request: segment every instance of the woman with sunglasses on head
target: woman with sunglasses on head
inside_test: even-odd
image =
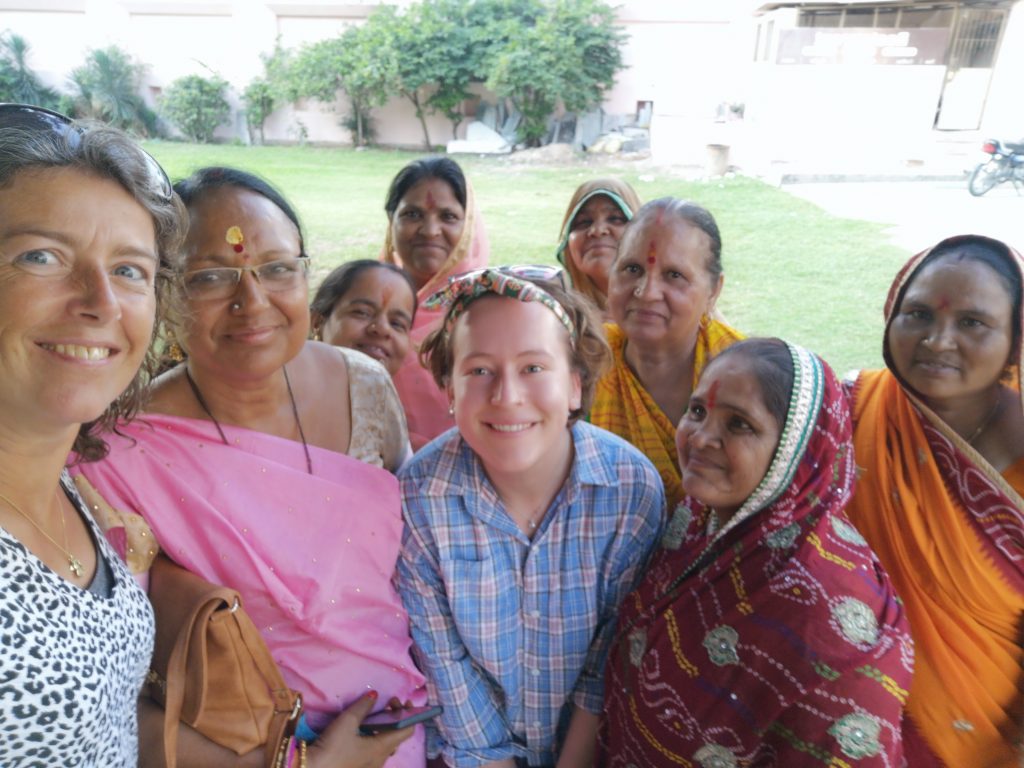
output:
[[[408,620],[391,582],[402,529],[397,482],[362,431],[383,433],[382,425],[359,426],[350,396],[346,358],[338,348],[308,339],[307,257],[296,213],[273,187],[251,174],[229,168],[206,168],[176,186],[191,216],[184,252],[172,263],[181,304],[169,324],[170,351],[185,359],[155,381],[151,401],[137,423],[124,427],[108,458],[85,472],[113,508],[144,516],[162,550],[176,562],[209,581],[237,588],[290,688],[302,694],[307,718],[299,736],[318,737],[309,747],[309,765],[417,767],[423,764],[423,741],[411,730],[365,738],[356,731],[361,718],[393,697],[422,704],[422,677],[409,658]],[[184,765],[231,765],[239,758],[183,727],[178,749]],[[377,403],[394,396],[388,376],[381,368]],[[256,748],[240,764],[259,764],[263,751]]]
[[[445,310],[442,326],[425,341],[423,354],[438,385],[447,393],[457,426],[417,454],[400,472],[406,528],[398,568],[399,589],[409,611],[416,657],[445,713],[428,728],[429,751],[451,767],[590,766],[602,698],[603,667],[620,599],[631,589],[659,536],[665,500],[654,467],[627,442],[579,420],[592,398],[594,382],[608,362],[608,351],[593,304],[541,277],[535,268],[484,269],[458,278],[427,304]]]
[[[489,258],[489,243],[471,185],[458,164],[448,157],[427,157],[408,163],[392,180],[384,203],[389,223],[380,260],[401,267],[413,281],[420,304],[445,285],[449,278],[486,266]],[[416,315],[410,334],[413,349],[393,378],[406,413],[412,446],[415,451],[453,425],[446,397],[420,363],[418,350],[425,337],[440,324],[442,311],[421,306]]]
[[[4,104],[0,106],[0,628],[0,764],[7,768],[46,765],[136,766],[138,752],[136,703],[153,648],[153,619],[149,603],[99,529],[64,468],[72,449],[82,463],[100,459],[108,449],[100,432],[115,421],[133,416],[141,403],[155,318],[166,291],[159,260],[175,252],[185,226],[184,214],[159,166],[119,130],[78,124],[61,115],[26,105]]]

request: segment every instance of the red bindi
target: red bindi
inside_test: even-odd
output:
[[[428,189],[425,200],[425,205],[426,209],[431,210],[436,209],[436,203],[432,192]]]
[[[652,267],[655,263],[657,247],[655,240],[651,240],[649,244],[647,258],[647,264]]]
[[[941,296],[938,303],[938,307],[940,311],[944,311],[948,309],[951,305],[950,299],[946,296]]]
[[[708,409],[712,409],[715,407],[716,397],[720,382],[716,380],[711,383],[707,399],[707,405]]]
[[[244,247],[243,245],[239,243],[240,244],[235,244],[233,247],[234,252],[238,253],[242,253],[244,251]]]

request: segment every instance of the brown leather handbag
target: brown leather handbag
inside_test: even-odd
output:
[[[210,740],[241,755],[263,746],[265,750],[265,765],[272,765],[281,742],[293,727],[301,710],[301,696],[288,688],[255,625],[242,608],[240,596],[235,590],[209,583],[161,554],[155,559],[150,570],[149,594],[156,617],[156,637],[152,666],[147,679],[150,696],[164,708],[164,751],[167,768],[176,767],[178,724],[181,720]]]

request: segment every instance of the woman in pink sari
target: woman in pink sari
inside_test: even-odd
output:
[[[472,188],[458,164],[446,157],[429,157],[410,162],[393,178],[385,203],[388,227],[381,259],[399,266],[409,274],[415,284],[420,305],[410,335],[413,349],[393,379],[405,410],[413,449],[417,450],[435,437],[454,426],[446,395],[438,388],[431,375],[420,363],[418,351],[422,340],[441,323],[443,311],[422,308],[423,301],[444,286],[449,278],[488,266],[489,245],[485,229],[476,205]]]
[[[308,766],[377,766],[422,768],[425,761],[422,734],[411,729],[374,737],[358,736],[358,722],[392,698],[423,703],[423,678],[411,661],[407,614],[391,584],[402,528],[397,481],[381,465],[383,426],[352,403],[348,381],[358,373],[338,348],[308,340],[307,261],[298,220],[286,201],[265,182],[244,172],[212,167],[175,186],[191,213],[189,234],[181,261],[174,266],[185,310],[170,326],[169,349],[183,360],[156,380],[147,413],[112,437],[109,458],[84,468],[85,477],[126,521],[112,530],[134,570],[145,570],[158,546],[176,562],[208,580],[237,589],[289,686],[302,694],[307,714],[298,734],[310,742]],[[260,765],[262,748],[239,757],[182,725],[179,752],[181,765]],[[157,753],[163,714],[143,708],[141,719],[142,755]],[[395,397],[383,368],[376,403]],[[90,505],[102,506],[89,485],[84,483]],[[367,357],[358,367],[381,367]]]

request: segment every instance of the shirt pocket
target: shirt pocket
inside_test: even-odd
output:
[[[446,583],[454,624],[465,648],[476,664],[484,668],[497,678],[515,662],[521,645],[519,641],[521,628],[519,592],[514,574],[499,569],[491,558],[477,561],[453,560],[448,565]]]

